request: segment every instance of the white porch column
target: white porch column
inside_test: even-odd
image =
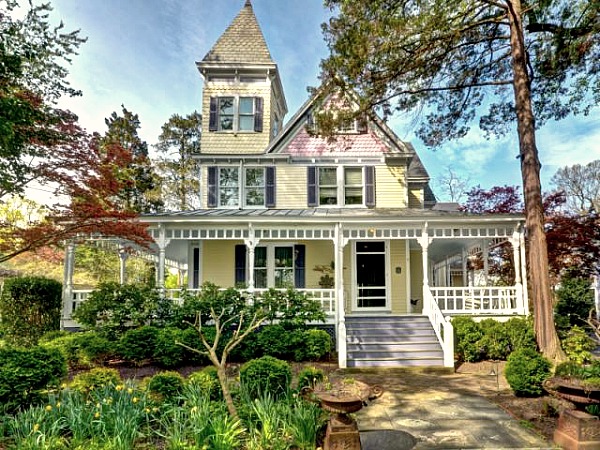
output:
[[[340,368],[347,368],[347,333],[345,321],[345,307],[343,273],[343,267],[344,247],[348,244],[348,239],[343,238],[342,227],[339,222],[335,227],[334,242],[334,259],[335,281],[334,279],[335,296],[337,301],[335,313],[336,325],[336,339],[338,354],[338,364]]]
[[[462,251],[462,272],[463,286],[467,286],[468,284],[468,254],[464,248]]]
[[[120,270],[120,284],[123,285],[127,283],[126,264],[126,262],[129,256],[125,247],[122,243],[119,247]]]
[[[429,237],[428,230],[428,226],[426,223],[423,229],[421,237],[418,238],[417,241],[421,247],[422,251],[422,260],[423,282],[423,291],[422,293],[423,303],[422,314],[428,314],[430,307],[430,298],[429,291],[430,293],[429,278],[429,263],[428,248],[432,241],[432,238]]]
[[[489,275],[489,244],[487,240],[483,240],[482,243],[482,253],[483,263],[484,279],[484,283],[486,287],[488,285]]]
[[[164,291],[165,271],[166,248],[170,242],[170,239],[166,238],[166,231],[163,224],[159,224],[159,237],[157,243],[159,252],[158,257],[157,286],[162,293]]]
[[[515,230],[512,237],[508,240],[511,244],[513,252],[513,256],[515,275],[515,279],[516,295],[517,301],[521,304],[517,306],[519,306],[524,315],[526,308],[526,300],[523,295],[522,268],[520,259],[521,255],[520,250],[521,245],[520,232],[519,230]]]
[[[247,249],[248,259],[248,291],[253,292],[255,288],[254,269],[255,265],[255,247],[259,244],[260,240],[255,238],[252,228],[250,231],[250,238],[244,240]]]
[[[73,288],[74,258],[75,244],[71,241],[66,244],[65,250],[63,274],[63,296],[62,300],[63,304],[63,309],[61,317],[61,329],[64,329],[65,325],[65,320],[71,318],[72,310]]]
[[[520,259],[521,267],[522,289],[522,294],[524,310],[524,315],[529,315],[529,309],[528,286],[528,279],[526,269],[526,259],[525,236],[525,230],[524,226],[521,226],[519,232]]]

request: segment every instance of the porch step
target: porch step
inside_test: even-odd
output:
[[[428,318],[424,316],[415,315],[397,316],[387,315],[389,316],[352,316],[346,317],[347,336],[347,367],[378,367],[443,366],[443,352]]]

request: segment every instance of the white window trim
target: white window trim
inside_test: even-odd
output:
[[[267,186],[266,185],[266,167],[262,166],[255,166],[223,165],[221,166],[217,166],[217,182],[218,184],[217,207],[223,209],[266,209]],[[246,169],[261,169],[263,172],[263,177],[264,181],[263,186],[263,205],[246,205]],[[234,205],[225,205],[221,204],[221,169],[236,169],[238,172],[238,192],[237,203]]]
[[[221,95],[217,96],[217,133],[240,133],[244,134],[257,133],[254,129],[254,122],[256,115],[256,100],[255,102],[256,95]],[[253,120],[253,125],[251,130],[240,130],[239,125],[240,111],[239,113],[240,99],[247,98],[252,99],[252,104],[253,112],[252,116]],[[221,129],[221,124],[220,101],[226,98],[233,98],[233,122],[231,130],[227,130]],[[243,115],[248,117],[250,115]]]
[[[283,242],[261,243],[256,248],[262,247],[267,249],[267,255],[266,259],[267,263],[266,270],[267,268],[267,287],[275,287],[275,247],[284,247],[291,248],[292,252],[292,276],[295,277],[295,272],[296,268],[295,263],[294,247],[297,243],[281,241]],[[246,259],[246,278],[248,278],[249,272],[249,256],[247,252]],[[295,287],[295,278],[292,283],[292,287]],[[256,284],[256,278],[254,273],[254,279]],[[254,267],[255,271],[256,267]]]
[[[366,208],[366,192],[365,185],[366,175],[364,166],[351,165],[335,166],[324,165],[318,167],[316,176],[318,184],[317,191],[317,198],[318,204],[317,208],[330,208],[334,207],[341,208]],[[362,203],[358,204],[351,204],[347,205],[345,202],[345,168],[360,168],[362,173]],[[320,203],[320,170],[325,168],[336,168],[336,174],[337,188],[336,192],[337,198],[337,203],[328,205]]]

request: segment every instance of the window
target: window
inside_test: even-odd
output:
[[[209,131],[236,132],[262,132],[263,112],[263,99],[260,97],[243,97],[226,96],[222,97],[210,97]]]
[[[305,288],[305,245],[279,244],[272,243],[255,247],[254,252],[254,288],[263,289],[272,287],[285,289],[290,287]],[[236,245],[235,254],[235,281],[236,285],[247,285],[248,281],[247,273],[249,268],[248,253],[245,245]]]
[[[234,208],[253,207],[275,207],[275,167],[248,167],[230,166],[228,167],[208,167],[208,207]]]
[[[219,119],[218,124],[218,131],[228,131],[233,130],[234,120],[234,97],[222,97],[218,99],[218,115]]]
[[[374,166],[369,166],[365,167],[308,167],[308,206],[374,206]]]

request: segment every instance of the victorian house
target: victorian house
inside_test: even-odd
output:
[[[411,143],[401,141],[382,120],[349,121],[332,141],[309,133],[313,117],[325,103],[318,92],[286,121],[287,106],[277,64],[272,58],[249,0],[203,59],[196,64],[203,83],[201,148],[198,155],[201,209],[142,216],[153,237],[159,287],[164,287],[165,272],[172,266],[186,273],[186,290],[194,290],[207,280],[223,287],[238,287],[258,295],[267,288],[297,288],[320,302],[328,317],[328,326],[335,340],[340,366],[453,365],[452,316],[462,314],[500,319],[528,313],[525,277],[523,217],[512,215],[471,215],[437,202],[430,187],[430,177]],[[490,249],[509,242],[514,269],[514,282],[501,286],[488,272]],[[66,289],[65,318],[87,293]],[[472,261],[476,257],[482,262],[476,268]],[[168,296],[177,292],[165,290]]]

